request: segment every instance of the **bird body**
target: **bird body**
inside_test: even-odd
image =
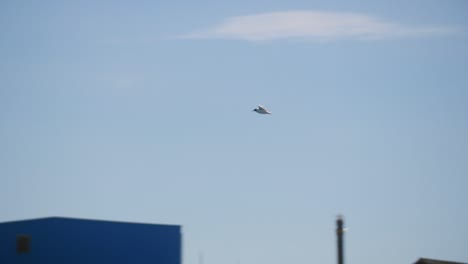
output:
[[[272,113],[261,105],[258,105],[258,108],[254,109],[253,111],[254,111],[260,114],[269,114],[271,115]]]

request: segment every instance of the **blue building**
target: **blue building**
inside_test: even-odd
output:
[[[144,264],[148,263],[157,264],[181,264],[181,227],[174,225],[143,224],[79,219],[52,217],[48,218],[0,223],[0,263],[11,264],[20,263],[35,263],[60,264],[64,263],[75,264],[103,264],[110,263],[114,264],[127,263]]]

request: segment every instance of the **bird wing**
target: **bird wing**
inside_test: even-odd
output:
[[[267,111],[266,110],[262,105],[258,105],[258,108],[261,110]]]

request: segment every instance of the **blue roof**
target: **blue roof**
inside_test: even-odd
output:
[[[83,219],[56,217],[44,218],[15,221],[0,223],[0,263],[21,263],[20,260],[38,263],[145,263],[181,264],[181,227],[177,225],[166,225]],[[19,235],[25,235],[30,238],[31,250],[27,253],[18,253],[16,249],[16,240]]]
[[[135,222],[125,221],[111,220],[93,219],[79,218],[69,217],[65,217],[54,216],[50,217],[46,217],[29,219],[16,220],[12,221],[0,222],[0,226],[2,224],[16,223],[21,222],[46,221],[84,221],[101,222],[112,223],[121,224],[142,225],[151,225],[166,226],[181,227],[180,225],[168,224],[161,224],[147,223]]]

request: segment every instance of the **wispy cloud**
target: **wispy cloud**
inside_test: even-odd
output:
[[[325,40],[345,38],[372,39],[378,39],[392,37],[409,37],[433,35],[450,34],[456,33],[458,29],[453,27],[433,26],[410,26],[388,21],[375,17],[363,14],[355,13],[311,11],[287,11],[283,12],[264,13],[244,16],[231,17],[226,19],[221,23],[204,30],[197,30],[191,33],[180,36],[178,38],[199,39],[213,38],[228,39],[235,39],[251,41],[260,41],[290,38],[299,38],[319,40]]]

